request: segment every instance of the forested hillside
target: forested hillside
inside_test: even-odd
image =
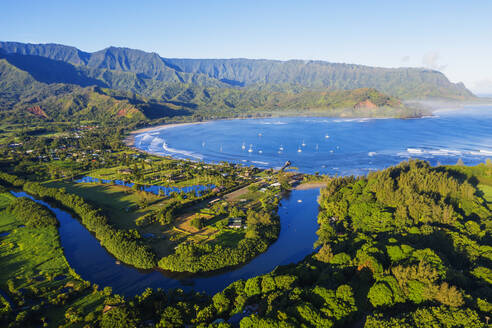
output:
[[[473,98],[473,94],[461,84],[452,84],[441,72],[419,68],[381,68],[358,65],[332,63],[320,61],[310,61],[292,60],[288,61],[237,59],[180,59],[162,58],[156,54],[132,49],[111,47],[92,53],[84,52],[73,47],[53,44],[27,44],[12,42],[0,42],[0,51],[11,63],[32,73],[37,73],[50,81],[80,84],[88,83],[115,89],[134,92],[149,97],[168,99],[163,94],[153,94],[153,90],[162,88],[169,84],[182,84],[213,87],[276,86],[283,91],[291,91],[301,88],[316,90],[326,89],[335,90],[347,90],[361,88],[374,88],[391,96],[407,99],[442,98],[463,100]],[[43,70],[45,66],[51,67],[49,77],[44,77]]]
[[[278,88],[265,86],[261,88],[249,87],[241,88],[193,85],[181,83],[172,83],[164,84],[156,80],[147,88],[143,96],[131,91],[124,91],[101,87],[99,82],[83,76],[81,68],[65,64],[59,72],[56,64],[45,67],[27,58],[22,58],[25,62],[21,65],[8,56],[0,61],[0,114],[2,118],[16,121],[43,120],[55,121],[80,120],[96,120],[101,121],[118,120],[141,121],[178,116],[189,116],[193,114],[206,118],[213,117],[229,117],[254,114],[267,115],[278,113],[302,114],[323,113],[331,115],[360,116],[417,116],[421,113],[419,109],[411,109],[401,103],[398,99],[385,95],[374,89],[364,89],[333,91],[327,90],[311,91],[303,89],[288,92]],[[131,73],[111,71],[118,75]],[[20,68],[11,63],[16,62]],[[65,74],[65,69],[70,70]]]

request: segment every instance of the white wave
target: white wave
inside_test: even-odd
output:
[[[429,150],[428,153],[432,155],[439,156],[458,156],[462,155],[462,152],[458,150],[443,149],[440,149],[436,150]]]
[[[153,138],[150,144],[152,146],[156,145],[161,144],[164,142],[164,139],[158,137],[154,137],[156,138]]]
[[[273,122],[260,122],[260,124],[265,125],[284,125],[288,124],[287,122],[275,121]]]
[[[358,119],[334,119],[333,122],[336,123],[341,123],[352,122],[356,122],[360,120]]]
[[[471,151],[470,153],[471,155],[480,156],[492,156],[492,151],[488,150],[481,150],[477,151]]]
[[[258,161],[250,161],[253,163],[261,165],[269,165],[269,163],[268,162]]]
[[[203,156],[199,155],[189,151],[175,149],[168,146],[166,142],[163,142],[162,147],[165,151],[172,155],[173,154],[179,154],[187,157],[191,157],[196,159],[201,160],[203,159]]]
[[[149,139],[152,140],[154,138],[153,135],[149,134],[151,133],[145,133],[147,134],[143,134],[141,138],[142,141],[148,141]]]

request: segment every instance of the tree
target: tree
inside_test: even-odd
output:
[[[134,315],[136,314],[132,312],[124,306],[115,306],[103,314],[101,321],[101,328],[117,328],[138,327],[139,319]]]
[[[326,263],[329,263],[333,257],[333,253],[329,244],[324,244],[320,249],[315,255],[315,257],[318,261]]]

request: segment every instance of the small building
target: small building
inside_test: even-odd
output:
[[[227,227],[230,228],[234,229],[238,229],[242,228],[244,223],[244,219],[242,218],[229,218],[229,221]]]
[[[119,173],[124,174],[132,174],[133,172],[132,170],[128,168],[126,168],[118,170]]]

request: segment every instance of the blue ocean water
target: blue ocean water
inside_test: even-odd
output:
[[[492,106],[469,106],[459,110],[442,110],[435,112],[433,116],[416,119],[354,119],[315,117],[296,117],[213,121],[201,124],[185,125],[160,130],[158,129],[137,135],[135,139],[135,146],[151,153],[208,162],[226,161],[267,168],[279,168],[288,160],[302,172],[309,173],[317,172],[344,175],[358,175],[393,165],[409,158],[419,158],[427,160],[433,165],[442,164],[455,164],[460,157],[465,164],[477,164],[492,156]]]

